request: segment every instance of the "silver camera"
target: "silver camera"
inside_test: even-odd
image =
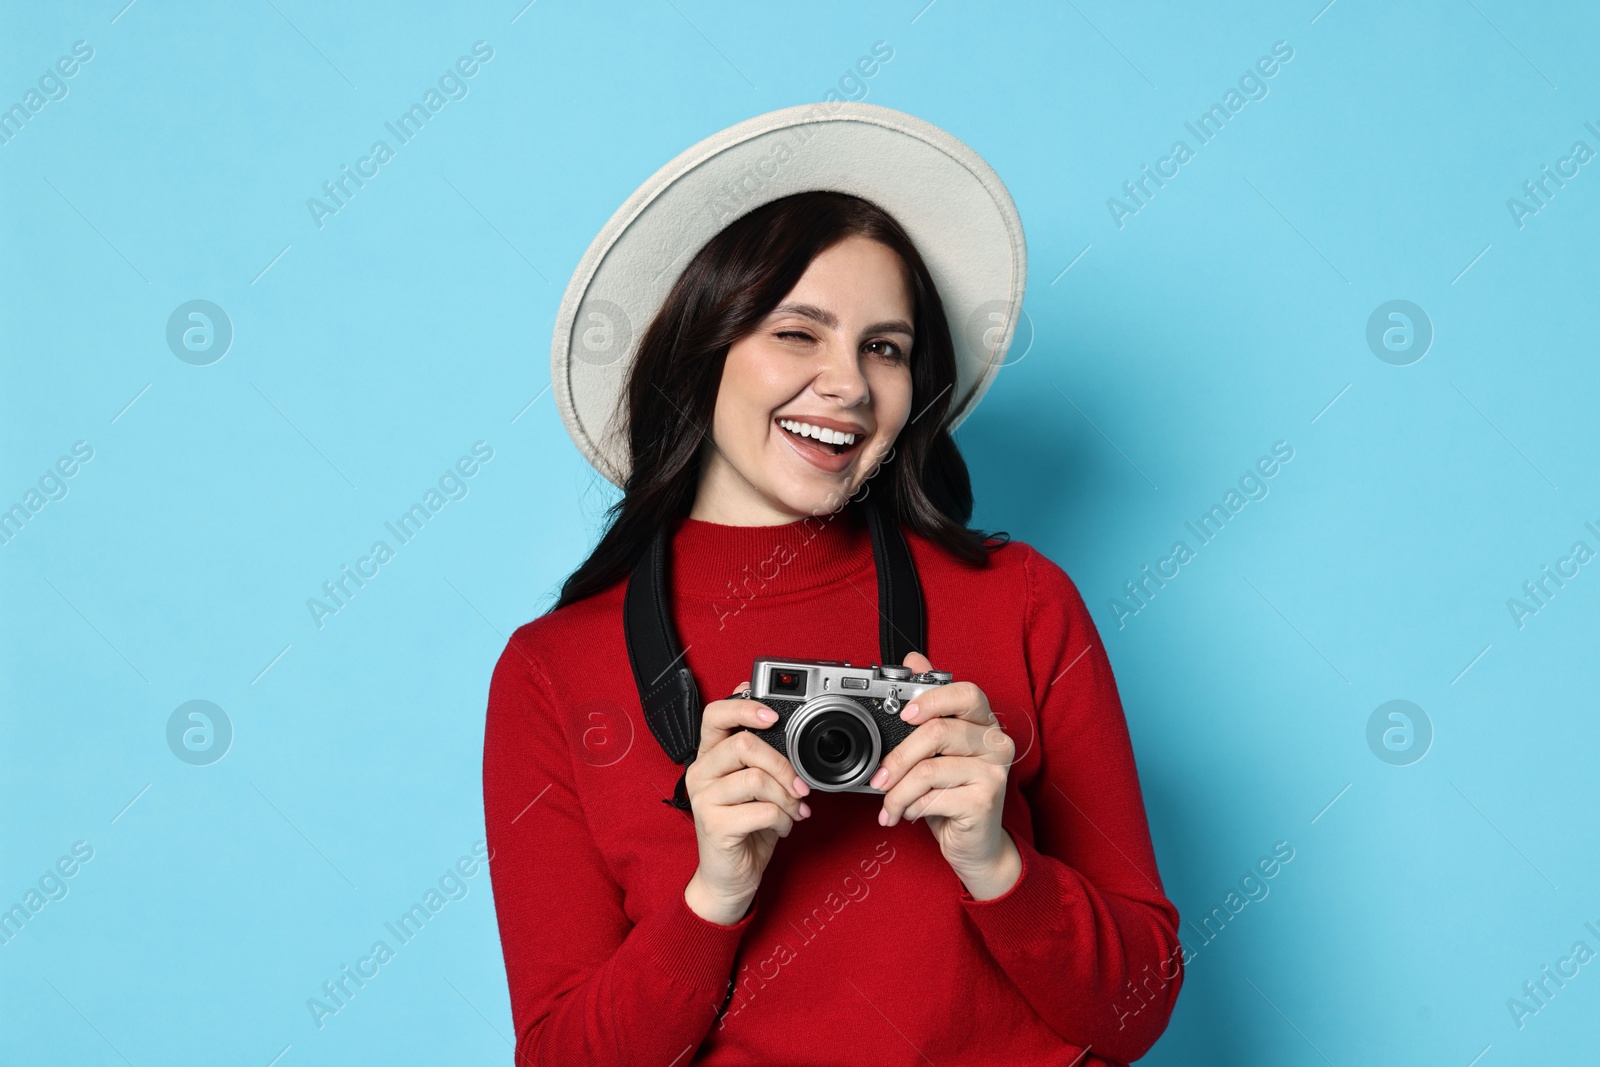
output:
[[[898,717],[904,705],[926,690],[952,682],[952,674],[940,670],[915,675],[909,667],[890,665],[854,666],[847,662],[823,660],[759,658],[754,661],[749,696],[771,708],[780,718],[765,729],[747,729],[786,756],[798,774],[813,790],[883,794],[867,784],[884,757],[916,729]]]

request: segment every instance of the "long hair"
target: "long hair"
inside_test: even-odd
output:
[[[729,346],[755,329],[797,283],[816,256],[849,236],[872,238],[896,252],[907,268],[913,296],[912,417],[895,441],[893,450],[847,507],[873,506],[971,565],[985,565],[989,552],[1010,540],[1004,533],[992,537],[966,527],[974,503],[968,469],[945,425],[957,379],[954,345],[937,287],[913,243],[893,217],[865,199],[842,193],[810,190],[772,201],[735,220],[709,241],[682,272],[642,338],[618,407],[625,404],[631,463],[623,497],[609,509],[608,527],[589,557],[566,580],[552,611],[600,592],[629,574],[657,531],[690,514],[697,490],[703,441],[708,435]]]

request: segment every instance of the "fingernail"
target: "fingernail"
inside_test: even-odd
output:
[[[808,818],[811,814],[811,810],[807,804],[802,801],[799,808],[801,818]]]
[[[887,768],[880,768],[870,781],[869,785],[874,788],[881,788],[888,777],[888,773]]]
[[[809,795],[810,789],[809,785],[801,778],[797,776],[794,780],[794,790],[800,796],[804,796]]]
[[[880,826],[888,826],[888,817],[886,809],[880,809],[878,820]]]
[[[909,721],[915,714],[918,710],[918,706],[914,701],[904,707],[901,713],[902,719]]]
[[[768,722],[772,722],[776,721],[778,717],[777,713],[768,708],[763,708],[758,711],[757,716],[761,721]]]

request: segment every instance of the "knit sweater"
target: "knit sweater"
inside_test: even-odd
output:
[[[879,795],[812,791],[810,816],[779,841],[746,915],[726,926],[690,911],[683,893],[699,862],[692,816],[667,804],[682,769],[665,756],[644,721],[626,650],[621,610],[626,581],[519,627],[500,656],[489,687],[483,774],[492,884],[521,1065],[948,1064],[1105,1065],[1140,1058],[1165,1029],[1183,978],[1177,910],[1165,895],[1157,870],[1130,740],[1108,658],[1078,590],[1060,567],[1023,542],[1011,541],[975,567],[905,530],[924,596],[928,656],[935,668],[978,684],[1016,746],[1000,819],[1023,859],[1019,881],[998,898],[975,901],[944,858],[925,821],[878,825]],[[866,525],[852,511],[763,528],[678,520],[671,535],[671,613],[704,702],[729,696],[759,657],[841,660],[864,665],[880,661],[875,566]]]

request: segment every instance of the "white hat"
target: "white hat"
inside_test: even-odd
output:
[[[853,194],[878,205],[899,223],[919,251],[939,291],[954,342],[958,376],[948,428],[952,430],[970,413],[1003,363],[1021,313],[1027,256],[1019,214],[1000,178],[972,149],[939,127],[900,111],[866,103],[841,102],[790,107],[757,116],[716,133],[681,153],[642,184],[603,226],[573,273],[555,320],[551,370],[556,402],[570,435],[591,464],[615,485],[623,486],[630,466],[627,430],[617,406],[641,336],[690,258],[729,223],[768,202],[803,191],[822,190]]]

